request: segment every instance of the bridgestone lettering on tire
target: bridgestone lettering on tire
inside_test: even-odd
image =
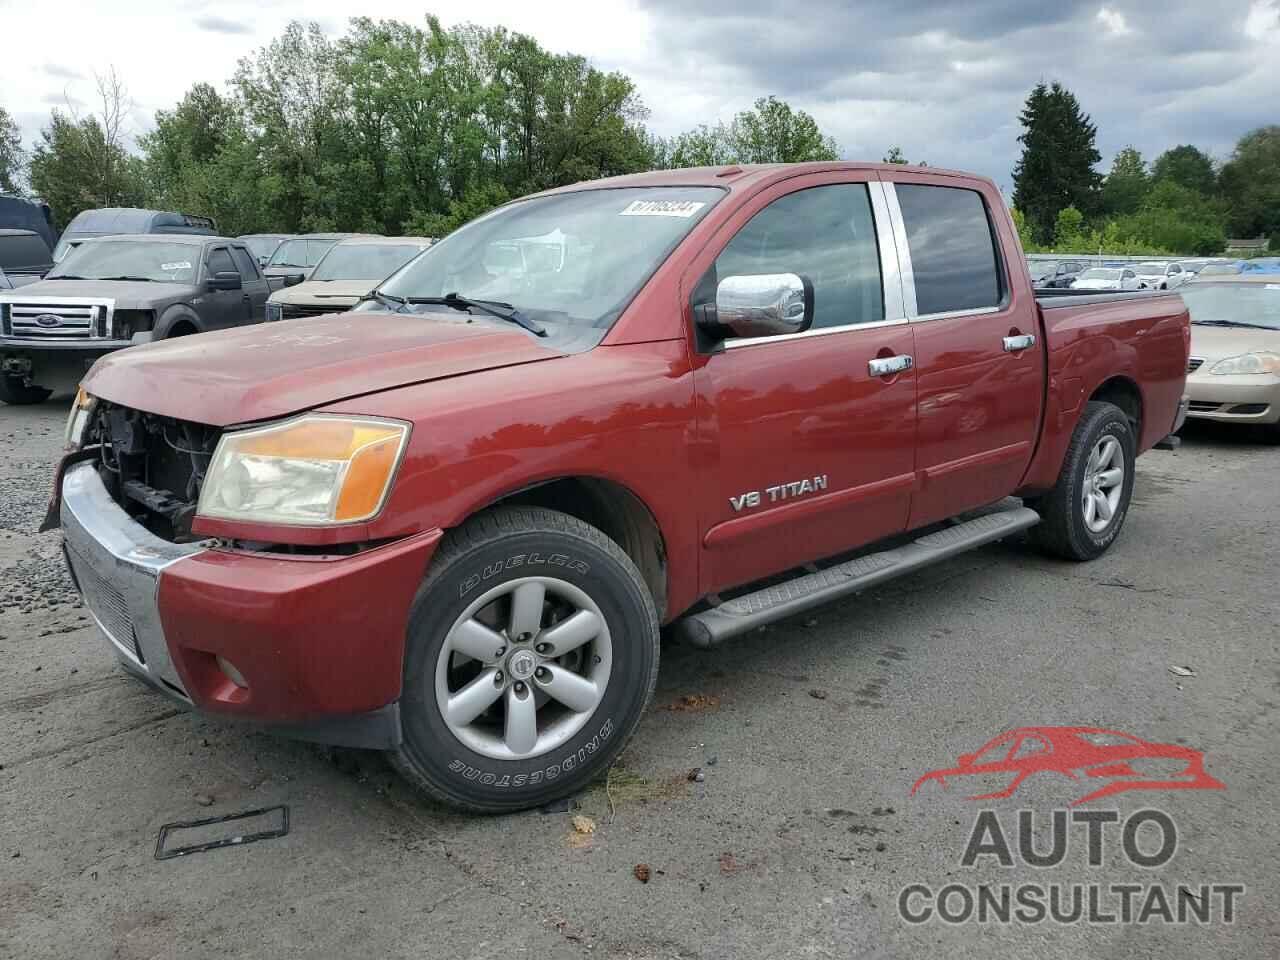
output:
[[[1117,538],[1125,520],[1133,489],[1136,446],[1132,425],[1124,412],[1110,403],[1090,402],[1073,433],[1055,488],[1034,504],[1043,521],[1031,531],[1033,539],[1047,552],[1066,559],[1081,561],[1094,559],[1106,551]]]
[[[655,605],[638,570],[620,547],[600,531],[566,514],[539,508],[499,508],[476,517],[445,538],[415,599],[408,629],[401,708],[405,742],[390,758],[404,776],[433,798],[466,811],[498,812],[528,808],[577,791],[604,772],[634,731],[653,693],[658,667],[658,626]]]

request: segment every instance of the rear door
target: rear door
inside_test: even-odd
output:
[[[877,376],[872,367],[879,360],[911,357],[913,332],[905,317],[894,242],[881,187],[873,173],[846,171],[793,178],[769,187],[738,211],[692,264],[684,282],[690,308],[714,299],[718,281],[732,275],[795,273],[810,279],[814,288],[815,323],[808,333],[700,345],[694,357],[700,445],[705,463],[704,479],[689,494],[698,498],[703,540],[702,583],[710,591],[755,579],[904,530],[913,485],[916,375],[910,368]]]
[[[1011,286],[1004,249],[1016,250],[1012,236],[1002,245],[991,208],[1002,201],[993,188],[985,193],[947,176],[894,174],[886,189],[889,202],[898,213],[898,248],[903,261],[904,298],[914,334],[918,399],[917,469],[919,486],[912,503],[910,526],[915,528],[997,500],[1016,489],[1033,453],[1041,411],[1044,357],[1035,302],[1025,284]]]

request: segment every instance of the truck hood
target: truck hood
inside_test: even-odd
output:
[[[378,284],[378,280],[336,280],[332,281],[308,281],[273,293],[272,302],[302,306],[324,306],[345,307],[353,305],[361,298],[367,295]]]
[[[90,394],[132,408],[199,423],[222,426],[276,418],[353,397],[422,382],[559,357],[561,353],[533,341],[523,332],[441,317],[368,312],[278,322],[203,334],[140,346],[107,355],[96,363],[82,384]]]
[[[46,279],[20,287],[20,299],[24,301],[40,298],[52,303],[60,298],[73,297],[89,297],[113,301],[115,309],[152,309],[158,303],[189,299],[196,294],[195,288],[188,284],[135,281],[68,280]]]
[[[1203,370],[1206,374],[1210,367],[1219,360],[1251,352],[1271,352],[1280,353],[1280,330],[1268,330],[1246,327],[1218,327],[1192,323],[1190,355],[1204,360]]]

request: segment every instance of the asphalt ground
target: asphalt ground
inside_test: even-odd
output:
[[[576,798],[573,809],[471,819],[425,804],[375,755],[290,742],[181,710],[120,672],[61,569],[58,534],[36,535],[65,419],[67,397],[33,408],[0,408],[0,957],[279,957],[1045,957],[1276,958],[1280,953],[1277,901],[1280,669],[1275,540],[1280,450],[1247,433],[1190,428],[1183,449],[1142,457],[1131,512],[1119,541],[1103,559],[1082,566],[1044,559],[1023,541],[1000,543],[709,652],[665,646],[656,704],[609,778]],[[1005,799],[968,799],[1007,786],[1016,772],[911,785],[1009,729],[1064,726],[1104,728],[1199,751],[1217,789],[1134,789],[1068,806],[1107,783],[1131,783],[1155,757],[1132,761],[1132,773],[1093,754],[1073,758],[1093,769],[1036,773]],[[288,836],[161,861],[153,857],[162,825],[281,804],[290,807]],[[1115,816],[1133,830],[1138,855],[1165,861],[1143,867],[1126,854],[1121,823],[1101,823],[1100,865],[1089,864],[1088,824],[1066,820],[1067,849],[1057,866],[1032,867],[1018,846],[1018,811],[1031,814],[1033,853],[1052,850],[1054,811]],[[1058,890],[1061,919],[965,915],[965,896],[984,886],[1017,897]],[[906,920],[899,895],[910,887],[905,910],[915,919],[946,888],[945,919]],[[1180,886],[1211,911],[1207,921],[1172,906]],[[1097,885],[1095,917],[1071,920],[1070,905]],[[985,848],[966,866],[964,854],[979,821]],[[1010,849],[1004,866],[992,823]],[[1150,888],[1168,893],[1167,915]]]

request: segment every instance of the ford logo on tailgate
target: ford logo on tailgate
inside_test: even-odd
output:
[[[62,320],[59,316],[51,314],[41,314],[34,317],[35,323],[42,327],[50,328],[62,325]]]

